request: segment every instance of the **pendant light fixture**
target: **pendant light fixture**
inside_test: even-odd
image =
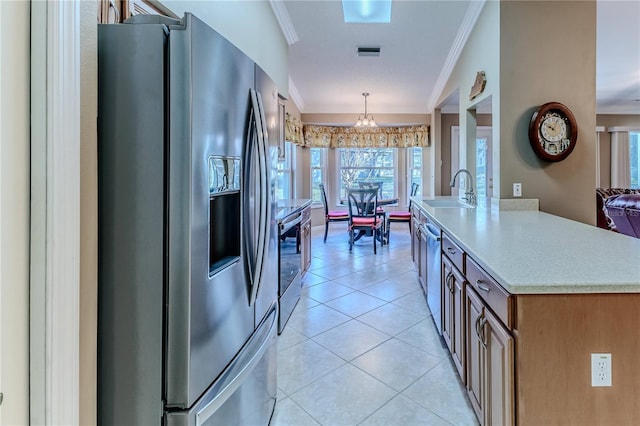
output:
[[[367,113],[367,98],[370,94],[365,92],[361,94],[364,96],[364,100],[365,104],[364,114],[360,114],[357,121],[354,126],[357,127],[378,127],[372,115]]]

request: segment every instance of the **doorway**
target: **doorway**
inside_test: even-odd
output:
[[[492,126],[477,126],[476,131],[475,156],[475,170],[476,190],[478,198],[485,197],[492,197],[493,193],[492,145]],[[460,169],[459,163],[460,149],[460,130],[459,126],[451,126],[451,174]],[[458,188],[454,186],[451,190],[451,196],[458,196]]]

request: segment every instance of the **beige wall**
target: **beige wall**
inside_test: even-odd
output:
[[[466,153],[466,166],[461,160],[461,167],[474,168],[473,148],[469,146],[474,139],[476,121],[473,108],[490,99],[492,113],[494,198],[512,198],[512,183],[522,182],[524,198],[539,198],[541,210],[587,223],[595,223],[593,204],[593,190],[595,179],[595,47],[596,2],[503,1],[499,2],[487,2],[443,92],[447,94],[459,89],[460,103],[461,150]],[[573,110],[579,125],[579,136],[576,148],[570,157],[560,163],[549,163],[538,159],[529,145],[528,136],[528,124],[532,114],[539,105],[552,101],[562,102]],[[470,102],[467,96],[478,71],[485,71],[487,83],[483,94]]]
[[[26,425],[29,421],[29,270],[29,248],[30,126],[29,122],[30,110],[30,6],[28,2],[12,2],[0,1],[0,390],[4,395],[4,401],[0,410],[0,425]]]
[[[521,2],[501,2],[501,43],[500,132],[501,136],[500,155],[500,198],[512,198],[512,183],[522,182],[524,198],[536,198],[540,200],[540,210],[586,223],[595,224],[594,194],[595,176],[595,83],[596,31],[596,2],[556,2],[525,1]],[[531,116],[538,106],[551,101],[557,101],[566,105],[574,112],[578,125],[578,138],[575,149],[569,157],[562,162],[550,163],[539,159],[531,149],[528,138],[528,127]]]
[[[80,399],[79,418],[82,425],[96,424],[97,330],[97,187],[97,36],[96,18],[98,11],[98,2],[92,0],[80,2],[80,56],[81,78],[80,84],[81,98],[81,140],[80,153],[81,169],[80,230],[81,234],[80,249],[80,333],[79,351],[80,389],[79,395]]]
[[[596,120],[596,125],[605,127],[605,131],[600,133],[599,137],[600,171],[600,187],[606,188],[610,187],[611,175],[610,176],[611,166],[611,136],[607,129],[611,127],[627,127],[640,129],[640,115],[597,115]]]

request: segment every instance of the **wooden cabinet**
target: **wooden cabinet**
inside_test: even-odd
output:
[[[467,391],[473,407],[482,425],[515,425],[514,404],[514,339],[498,317],[492,313],[488,306],[469,284],[466,293],[467,367]]]
[[[483,425],[511,425],[515,423],[515,388],[514,384],[515,368],[514,339],[510,333],[514,323],[514,298],[508,293],[468,255],[465,260],[466,275],[468,280],[465,305],[466,317],[467,365],[467,386],[469,397],[479,419]]]
[[[466,380],[466,357],[464,296],[465,292],[465,278],[460,271],[448,257],[443,255],[442,262],[442,335],[448,347],[463,384]]]
[[[302,215],[302,220],[300,226],[300,239],[301,261],[302,262],[301,269],[303,277],[308,270],[310,266],[311,262],[311,222],[310,218],[311,210],[310,205],[303,210]]]

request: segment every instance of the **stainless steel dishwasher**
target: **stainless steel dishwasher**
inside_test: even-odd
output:
[[[429,221],[423,225],[423,233],[427,236],[426,249],[426,269],[427,303],[432,315],[434,322],[439,333],[442,334],[441,302],[442,287],[441,280],[441,231],[433,222]]]

